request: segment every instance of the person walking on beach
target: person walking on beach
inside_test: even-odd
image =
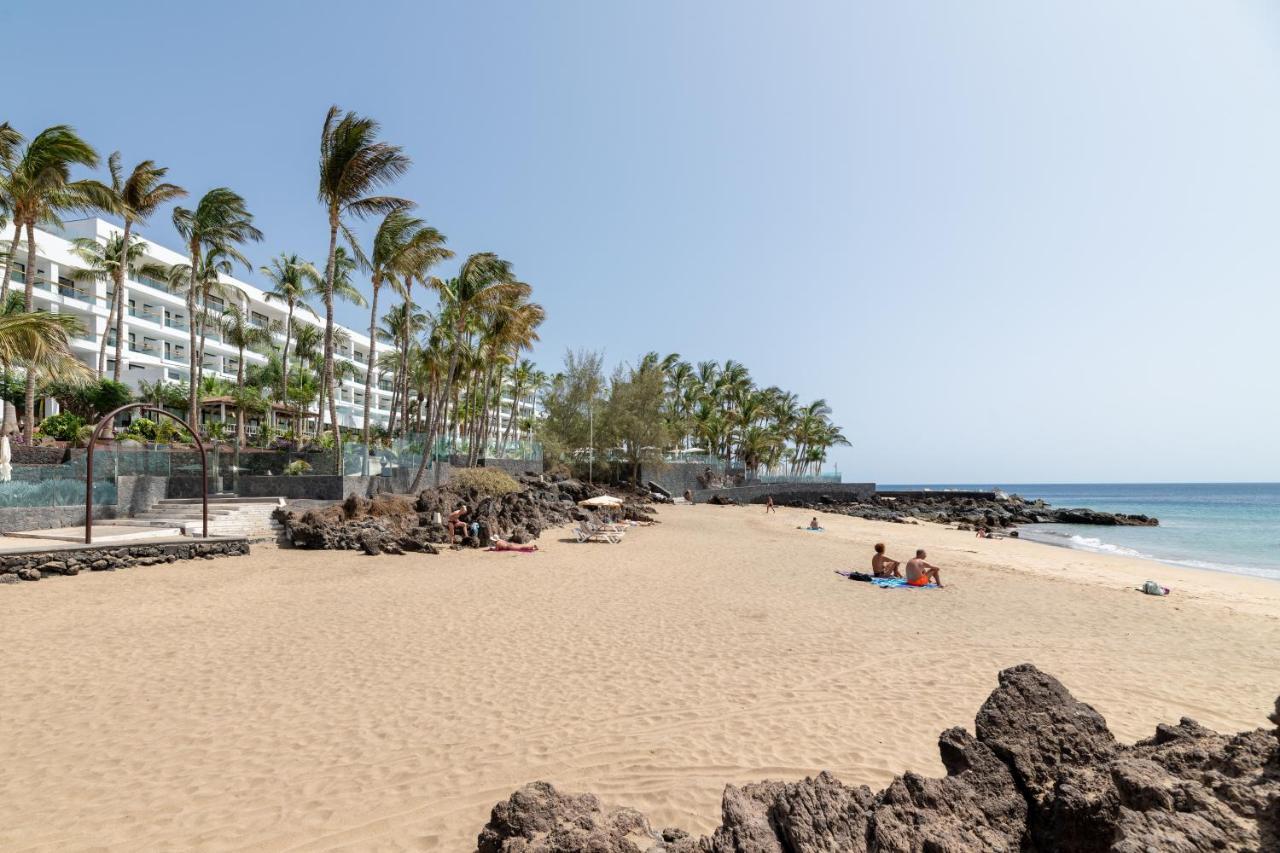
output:
[[[902,577],[899,567],[900,563],[885,556],[885,544],[877,543],[874,547],[875,553],[872,559],[873,576],[882,578],[897,577]]]
[[[765,504],[766,514],[772,512],[776,513],[776,507],[774,503],[773,499],[771,495],[767,496]]]
[[[906,583],[911,586],[926,586],[931,581],[937,584],[938,588],[943,588],[939,575],[939,569],[926,562],[926,553],[924,549],[917,549],[915,557],[906,563]]]

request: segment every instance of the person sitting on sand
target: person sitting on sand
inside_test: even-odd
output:
[[[906,563],[906,583],[911,586],[927,586],[931,581],[937,584],[938,588],[943,588],[939,575],[939,569],[926,562],[926,553],[924,549],[918,549],[915,557]]]
[[[532,553],[538,551],[538,546],[535,544],[521,545],[499,538],[494,538],[490,550],[495,551],[508,551],[526,553]]]
[[[874,547],[875,553],[872,559],[873,576],[882,578],[897,577],[902,577],[899,567],[900,563],[885,556],[885,544],[877,543]]]
[[[824,529],[819,525],[817,517],[813,517],[808,527],[809,530],[820,531]]]
[[[450,538],[450,545],[453,545],[455,541],[455,535],[458,531],[465,537],[468,532],[467,516],[469,511],[467,505],[461,504],[449,515],[447,524]]]

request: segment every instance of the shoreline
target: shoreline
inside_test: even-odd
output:
[[[1149,573],[1150,562],[1012,540],[984,540],[934,524],[905,525],[824,514],[825,534],[801,533],[807,509],[698,506],[660,506],[657,525],[631,530],[621,544],[579,544],[563,529],[546,531],[535,554],[470,551],[396,556],[256,547],[250,556],[66,577],[0,590],[0,644],[29,650],[9,662],[0,716],[23,722],[0,746],[0,846],[6,849],[365,848],[471,851],[493,805],[534,779],[641,809],[656,824],[703,834],[716,826],[724,784],[800,779],[826,769],[847,784],[881,787],[906,770],[941,776],[937,732],[972,722],[1002,669],[1030,661],[1096,708],[1120,740],[1130,743],[1187,714],[1219,732],[1252,729],[1272,710],[1279,671],[1270,651],[1280,644],[1280,590],[1263,579],[1169,570],[1173,596],[1158,598],[1132,591]],[[943,571],[945,590],[884,590],[837,578],[833,569],[865,568],[877,540],[896,558],[920,546]]]
[[[1017,538],[1023,541],[1079,552],[1138,560],[1158,564],[1163,567],[1168,567],[1235,576],[1255,578],[1273,583],[1280,582],[1280,578],[1258,573],[1275,570],[1267,567],[1226,564],[1212,564],[1206,561],[1184,560],[1165,558],[1139,552],[1124,554],[1089,549],[1047,539],[1025,537],[1022,527],[1018,527],[1020,534]],[[1135,551],[1127,546],[1121,546],[1103,542],[1118,548]],[[1085,527],[1080,524],[1075,527]]]

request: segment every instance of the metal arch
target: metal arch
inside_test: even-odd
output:
[[[85,545],[92,545],[93,502],[92,497],[94,448],[105,427],[112,422],[120,413],[134,409],[166,416],[186,428],[192,437],[200,453],[202,476],[202,537],[208,539],[208,503],[206,450],[201,438],[186,420],[165,410],[146,403],[131,403],[120,407],[107,414],[95,428],[88,444],[86,458],[86,498]]]

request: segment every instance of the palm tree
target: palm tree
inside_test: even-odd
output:
[[[11,165],[3,179],[3,194],[16,228],[25,228],[27,243],[24,308],[33,311],[33,291],[37,269],[34,229],[37,223],[60,223],[60,214],[67,211],[99,209],[109,212],[117,212],[116,202],[109,189],[99,182],[91,179],[71,180],[71,171],[74,166],[97,168],[99,159],[96,151],[69,126],[57,125],[46,129],[30,140],[20,154],[9,154]],[[24,413],[29,437],[34,431],[35,373],[29,373],[27,377]],[[0,298],[8,297],[8,279],[6,274]],[[11,129],[7,136],[11,145],[13,138]]]
[[[70,339],[83,331],[79,321],[70,314],[55,314],[43,311],[27,311],[22,300],[15,293],[12,298],[7,298],[0,310],[0,367],[7,373],[12,366],[22,366],[29,377],[50,376],[79,379],[88,377],[89,368],[78,359],[70,347]],[[28,427],[28,435],[33,434],[35,427]]]
[[[220,247],[213,245],[202,255],[197,255],[197,264],[176,264],[168,270],[168,286],[171,291],[183,293],[187,310],[189,339],[188,363],[191,381],[189,387],[188,412],[191,424],[196,425],[199,414],[197,406],[200,399],[203,376],[203,354],[197,342],[198,335],[203,337],[207,316],[206,311],[200,307],[202,294],[207,305],[207,295],[216,287],[221,287],[220,280],[221,275],[229,275],[233,269],[231,260],[224,255]]]
[[[280,300],[286,304],[287,317],[284,327],[284,356],[282,360],[281,391],[283,401],[287,402],[289,383],[288,369],[291,338],[294,328],[294,312],[299,307],[304,308],[314,316],[315,312],[305,300],[321,281],[321,276],[311,263],[303,260],[296,255],[283,253],[268,266],[261,267],[260,271],[271,284],[271,289],[265,293],[265,301]]]
[[[374,236],[369,254],[371,273],[372,296],[370,303],[370,348],[366,365],[363,412],[363,443],[368,447],[370,436],[370,415],[373,374],[377,358],[376,350],[378,337],[377,320],[378,293],[383,282],[388,281],[399,290],[400,277],[409,277],[419,273],[440,260],[452,256],[452,252],[443,247],[445,239],[437,230],[426,225],[424,221],[408,214],[409,208],[399,208],[385,215]]]
[[[122,326],[112,312],[118,309],[120,301],[117,297],[123,278],[143,274],[159,279],[166,277],[169,271],[162,265],[146,262],[145,255],[150,247],[144,242],[127,237],[122,233],[107,238],[105,245],[89,238],[76,238],[73,242],[72,252],[84,263],[84,267],[72,273],[73,278],[82,280],[103,281],[113,281],[117,289],[109,309],[107,324],[108,331],[114,331],[116,335],[116,367],[113,378],[119,382],[119,372]],[[105,368],[106,348],[110,334],[104,334],[100,342],[96,372],[100,378]]]
[[[253,322],[249,316],[247,310],[237,305],[230,305],[222,317],[221,328],[224,339],[228,344],[237,348],[238,354],[236,387],[242,390],[245,386],[245,348],[269,347],[273,341],[273,328],[261,326]],[[237,401],[237,446],[243,448],[245,444],[245,427],[246,413]]]
[[[15,214],[10,193],[10,184],[18,150],[25,138],[6,121],[0,125],[0,231],[7,225],[9,217],[13,217],[14,229],[12,240],[7,250],[0,248],[4,263],[3,279],[0,279],[0,302],[4,301],[8,296],[12,263],[20,240],[22,224]]]
[[[147,219],[163,204],[188,195],[186,190],[179,186],[162,181],[168,170],[148,160],[137,163],[126,178],[121,169],[121,155],[118,151],[111,154],[108,160],[108,168],[111,178],[111,191],[119,211],[123,217],[123,244],[129,245],[133,224],[146,224]],[[127,302],[124,291],[126,272],[125,267],[118,264],[113,277],[114,290],[108,313],[108,328],[112,328],[112,317],[114,311],[116,337],[113,379],[120,382],[123,362],[123,311]],[[98,372],[102,372],[103,356],[100,352]]]
[[[531,291],[530,286],[515,280],[510,264],[493,253],[471,254],[463,264],[457,277],[446,282],[435,278],[429,279],[429,284],[439,293],[443,305],[452,314],[452,350],[449,369],[445,373],[442,400],[447,402],[453,390],[462,340],[467,330],[467,325],[473,314],[492,308],[505,300],[528,297]],[[426,446],[430,450],[441,426],[444,405],[437,404],[431,414]],[[418,491],[431,453],[427,452],[423,456],[410,491]]]
[[[210,190],[201,197],[194,209],[175,208],[172,216],[174,228],[186,242],[191,262],[189,266],[189,282],[187,292],[191,369],[191,388],[188,406],[190,422],[194,427],[198,417],[198,371],[196,340],[196,317],[194,309],[202,258],[208,250],[208,257],[216,255],[226,259],[238,261],[248,267],[248,262],[237,247],[245,242],[262,240],[262,234],[253,224],[253,216],[248,211],[244,199],[229,188],[219,187]]]
[[[350,112],[343,113],[335,104],[329,109],[323,125],[320,146],[318,198],[326,210],[329,228],[329,240],[323,297],[325,310],[324,359],[321,382],[330,393],[330,413],[336,441],[340,441],[334,389],[334,309],[335,256],[338,246],[338,231],[346,230],[345,217],[352,216],[359,218],[391,212],[408,204],[405,199],[371,194],[378,189],[391,183],[407,171],[411,161],[398,146],[376,140],[380,127],[376,121]],[[348,231],[348,242],[355,243]]]

